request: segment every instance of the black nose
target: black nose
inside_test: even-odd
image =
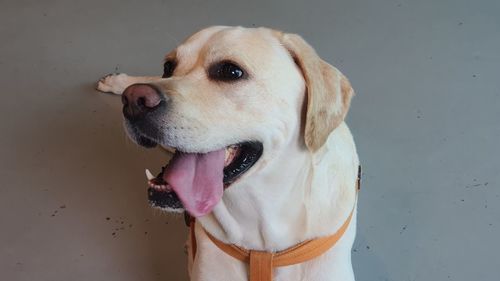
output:
[[[156,109],[162,105],[162,96],[158,89],[150,85],[146,84],[133,84],[125,89],[122,95],[123,111],[124,116],[129,119],[136,119],[144,117],[145,114],[152,111]]]

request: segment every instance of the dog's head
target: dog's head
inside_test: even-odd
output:
[[[158,144],[176,149],[174,157],[156,178],[150,177],[149,197],[152,204],[164,209],[181,211],[185,209],[194,216],[202,216],[210,212],[221,199],[225,188],[234,187],[252,177],[258,177],[260,172],[286,166],[286,163],[276,163],[278,155],[286,154],[291,147],[303,153],[315,153],[326,141],[331,132],[342,122],[348,110],[353,91],[348,81],[337,69],[320,59],[313,49],[299,36],[263,28],[249,29],[238,27],[211,27],[194,34],[166,56],[162,79],[150,84],[135,84],[126,89],[123,97],[126,128],[131,138],[142,146],[152,147]]]

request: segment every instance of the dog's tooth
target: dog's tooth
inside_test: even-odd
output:
[[[145,173],[148,180],[151,180],[155,178],[151,172],[150,173],[149,169],[145,169]]]
[[[163,185],[159,185],[155,184],[154,187],[155,189],[159,190],[163,190],[163,188],[164,190]]]

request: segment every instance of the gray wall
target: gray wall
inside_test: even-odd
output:
[[[324,58],[338,67],[349,77],[357,92],[348,118],[364,165],[364,183],[359,206],[359,229],[352,260],[358,281],[385,280],[497,280],[500,273],[499,243],[500,231],[499,151],[500,135],[500,1],[346,1],[179,1],[3,1],[0,6],[0,280],[186,280],[183,244],[186,231],[180,218],[168,216],[150,209],[146,204],[143,167],[157,168],[164,163],[165,154],[138,148],[126,139],[121,126],[120,101],[117,97],[96,93],[93,82],[102,75],[116,70],[133,74],[160,74],[162,55],[191,33],[203,27],[216,24],[272,27],[302,34]]]

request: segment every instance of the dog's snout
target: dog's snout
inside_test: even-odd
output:
[[[123,110],[125,117],[130,118],[139,118],[143,116],[147,113],[161,106],[163,98],[159,90],[152,86],[147,84],[135,84],[130,86],[125,89],[122,96]]]

